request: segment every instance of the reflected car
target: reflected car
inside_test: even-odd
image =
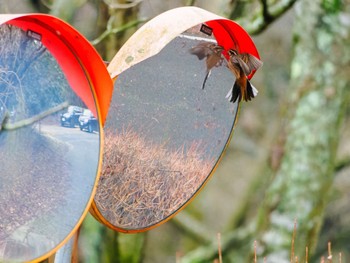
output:
[[[84,108],[83,113],[79,118],[79,126],[81,131],[85,130],[91,133],[94,131],[98,131],[98,122],[97,120],[89,109],[85,109]]]
[[[76,106],[70,106],[67,108],[67,112],[61,114],[60,119],[61,126],[65,126],[73,128],[77,125],[79,125],[79,118],[82,114],[83,112],[83,108]]]

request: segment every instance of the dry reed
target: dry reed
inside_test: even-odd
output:
[[[95,199],[96,205],[104,217],[111,223],[117,227],[125,229],[142,229],[156,224],[170,216],[190,199],[207,177],[211,170],[214,162],[213,160],[203,160],[203,151],[198,143],[192,143],[188,149],[182,148],[175,151],[169,150],[166,144],[154,144],[130,129],[125,129],[118,133],[110,130],[105,130],[105,141],[103,167],[98,189]]]

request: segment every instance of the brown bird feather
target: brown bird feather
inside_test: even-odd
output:
[[[233,49],[229,49],[228,53],[230,57],[227,61],[228,67],[235,77],[236,78],[232,88],[229,92],[226,97],[231,102],[241,101],[242,100],[249,101],[257,95],[258,91],[250,82],[247,77],[254,71],[255,71],[261,67],[263,63],[259,59],[252,55],[248,53],[238,53],[238,51]]]
[[[221,65],[223,60],[222,52],[224,49],[223,47],[211,42],[207,42],[203,41],[197,45],[193,47],[190,49],[190,53],[197,56],[199,60],[206,58],[206,74],[202,85],[202,89],[204,89],[207,79],[211,72],[211,68]]]

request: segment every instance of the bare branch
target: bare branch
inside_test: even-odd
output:
[[[194,6],[196,2],[196,0],[188,0],[187,2],[187,6]]]
[[[13,130],[27,126],[32,124],[48,116],[61,110],[69,106],[68,102],[64,102],[62,103],[49,109],[34,116],[14,123],[8,123],[9,117],[6,113],[1,121],[0,130]]]
[[[267,5],[267,0],[259,0],[261,1],[262,9],[263,18],[265,22],[269,22],[270,23],[273,18],[269,12],[268,3]]]
[[[261,6],[263,8],[250,17],[256,18],[252,20],[250,19],[244,19],[238,20],[238,23],[242,25],[250,34],[255,35],[261,32],[266,29],[269,25],[290,9],[298,0],[281,0],[274,5],[268,6],[267,0],[260,0]]]
[[[132,1],[129,3],[110,3],[109,1],[105,0],[102,1],[111,9],[126,9],[134,7],[141,3],[144,0],[136,0]]]
[[[212,238],[211,236],[206,229],[207,228],[198,221],[192,217],[185,211],[181,211],[181,213],[180,213],[170,221],[178,227],[182,229],[187,235],[204,244],[209,244]]]
[[[334,170],[336,171],[334,172],[338,172],[350,166],[350,156],[346,156],[348,157],[345,157],[336,161]]]
[[[252,237],[255,227],[254,225],[250,225],[246,228],[242,229],[238,229],[234,231],[223,234],[221,238],[221,250],[223,254],[227,253],[233,246],[238,249],[242,249],[246,244],[251,241]],[[201,247],[185,255],[181,260],[182,263],[199,262],[209,262],[213,260],[217,255],[218,251],[216,242],[212,242],[207,246]]]
[[[49,9],[50,11],[52,9],[52,5],[54,5],[47,0],[41,0],[42,5]]]
[[[103,41],[103,40],[111,34],[115,34],[120,33],[138,25],[144,23],[148,21],[148,19],[141,19],[139,20],[135,20],[128,23],[124,25],[117,28],[110,28],[106,30],[97,38],[91,41],[92,46],[93,45],[96,45]]]

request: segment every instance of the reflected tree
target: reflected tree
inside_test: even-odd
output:
[[[67,96],[73,99],[74,96],[68,94],[70,89],[64,75],[62,74],[58,64],[40,40],[40,35],[30,31],[24,31],[14,26],[7,24],[3,24],[0,29],[0,104],[2,115],[8,111],[12,120],[26,118],[40,113],[63,102],[61,99]],[[41,75],[45,75],[47,78],[37,78]]]
[[[41,56],[42,56],[46,49],[41,43],[32,39],[25,34],[25,32],[11,25],[2,25],[0,28],[1,53],[0,80],[0,89],[1,93],[0,102],[3,110],[15,110],[23,114],[27,111],[25,104],[25,93],[22,80],[23,80],[27,71],[34,62]],[[32,42],[35,45],[31,45]]]

